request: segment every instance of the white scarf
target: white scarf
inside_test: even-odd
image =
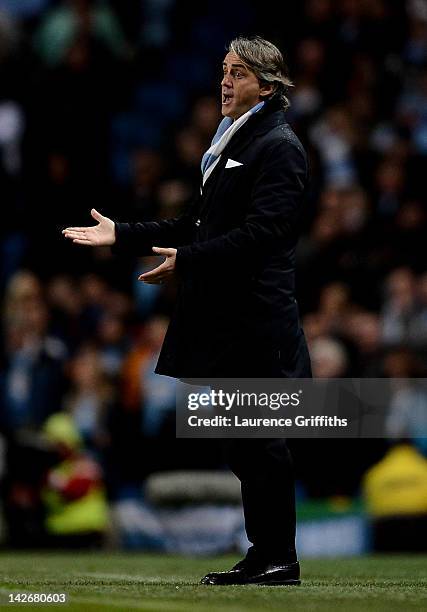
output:
[[[202,157],[201,168],[203,176],[203,186],[219,161],[222,153],[224,149],[238,129],[255,113],[259,111],[265,103],[262,101],[256,105],[236,120],[234,121],[229,117],[224,117],[219,125],[217,130],[212,140],[212,144]]]

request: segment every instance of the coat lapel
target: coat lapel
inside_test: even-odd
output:
[[[218,174],[225,164],[228,158],[239,159],[239,154],[251,145],[252,141],[273,128],[279,125],[286,124],[285,113],[281,110],[274,110],[266,108],[271,112],[264,112],[261,110],[248,120],[236,133],[222,152],[221,158],[202,188],[205,194],[208,190],[215,182],[215,178]]]
[[[286,123],[284,111],[279,111],[258,117],[254,114],[253,122],[249,121],[237,132],[235,136],[228,144],[223,151],[222,155],[236,159],[238,159],[238,155],[249,146],[253,140],[277,126]]]

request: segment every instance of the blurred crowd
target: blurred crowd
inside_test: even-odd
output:
[[[4,211],[0,239],[0,283],[3,291],[0,384],[0,423],[7,470],[2,489],[3,502],[15,519],[14,508],[38,503],[33,487],[77,448],[92,465],[86,485],[75,485],[85,496],[102,476],[105,500],[128,494],[152,471],[174,467],[219,467],[222,459],[208,445],[174,440],[175,381],[152,373],[177,291],[173,282],[160,286],[138,283],[137,274],[154,266],[156,257],[133,260],[114,258],[108,249],[79,247],[63,240],[60,231],[64,226],[89,224],[91,207],[120,222],[173,217],[186,207],[197,190],[200,162],[220,119],[219,81],[226,42],[238,33],[260,33],[284,50],[293,83],[288,119],[309,153],[312,181],[298,256],[298,298],[316,377],[427,377],[427,299],[425,174],[427,157],[427,0],[310,0],[288,3],[280,11],[276,2],[210,0],[199,4],[166,0],[0,0],[0,190]],[[385,442],[372,443],[362,458],[347,450],[347,462],[331,482],[322,482],[323,465],[314,470],[306,456],[307,446],[295,443],[301,489],[309,495],[356,494],[363,471],[384,454]],[[45,425],[58,413],[66,420],[58,428],[68,433],[53,453]],[[346,452],[342,443],[327,441],[324,461],[336,461],[336,452]],[[22,469],[25,448],[33,470]]]

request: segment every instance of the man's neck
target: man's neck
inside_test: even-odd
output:
[[[244,112],[242,113],[237,117],[233,119],[233,123],[239,119],[242,116],[253,109],[258,105],[261,103],[265,103],[266,101],[267,100],[259,99],[254,105]]]

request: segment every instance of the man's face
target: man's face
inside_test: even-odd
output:
[[[225,57],[223,63],[223,70],[224,76],[221,83],[222,103],[222,114],[235,120],[241,116],[263,99],[262,92],[268,93],[265,87],[261,87],[257,78],[253,72],[248,69],[236,53],[229,52]]]

